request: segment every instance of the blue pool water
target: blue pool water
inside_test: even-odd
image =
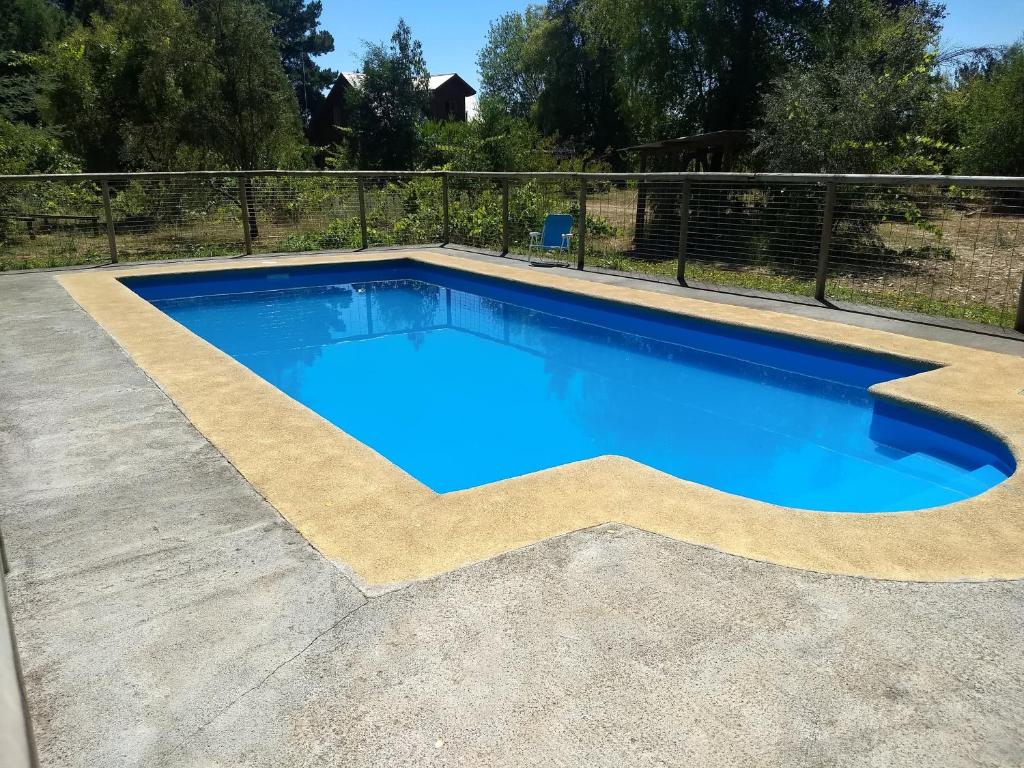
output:
[[[918,509],[970,498],[1007,478],[1015,464],[1004,444],[970,425],[876,398],[866,391],[871,384],[927,371],[931,366],[757,331],[740,329],[403,261],[388,264],[266,269],[125,279],[127,285],[171,317],[438,492],[454,491],[602,455],[622,455],[679,477],[731,493],[788,506],[825,511],[875,512]]]

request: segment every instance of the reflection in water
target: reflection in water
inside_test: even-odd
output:
[[[742,495],[793,506],[827,510],[875,511],[926,507],[971,496],[992,484],[983,467],[949,465],[923,455],[880,446],[870,439],[874,403],[865,389],[572,320],[417,280],[393,280],[154,302],[163,310],[296,399],[367,444],[434,489],[444,493],[605,454],[623,455],[680,477]]]

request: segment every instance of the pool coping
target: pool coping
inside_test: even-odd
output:
[[[913,512],[864,514],[811,512],[758,502],[679,479],[622,457],[605,456],[457,492],[437,495],[380,455],[312,412],[161,312],[117,281],[119,277],[298,265],[408,260],[680,314],[928,362],[941,368],[874,386],[875,393],[965,419],[1005,440],[1020,465],[1024,451],[1024,361],[1019,357],[794,315],[583,280],[545,270],[532,271],[429,251],[307,255],[269,260],[162,264],[60,274],[54,278],[122,347],[257,490],[325,556],[348,567],[367,585],[386,585],[425,578],[550,537],[609,522],[625,524],[744,557],[814,571],[879,578],[934,581],[1024,578],[1024,472],[1018,470],[1005,482],[976,497],[950,505]]]

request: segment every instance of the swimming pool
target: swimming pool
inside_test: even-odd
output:
[[[866,389],[872,384],[929,370],[929,365],[648,310],[397,259],[381,265],[340,265],[242,270],[122,279],[140,296],[295,399],[371,447],[435,491],[446,493],[605,454],[623,455],[673,475],[732,493],[791,507],[827,511],[875,512],[920,509],[969,498],[997,484],[1013,471],[1014,460],[1002,442],[964,423],[873,397]]]

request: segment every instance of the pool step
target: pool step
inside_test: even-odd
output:
[[[1005,475],[991,464],[984,464],[977,468],[969,471],[957,465],[928,454],[918,452],[909,454],[896,461],[894,466],[899,470],[915,476],[962,492],[968,495],[975,495],[1005,479]]]

